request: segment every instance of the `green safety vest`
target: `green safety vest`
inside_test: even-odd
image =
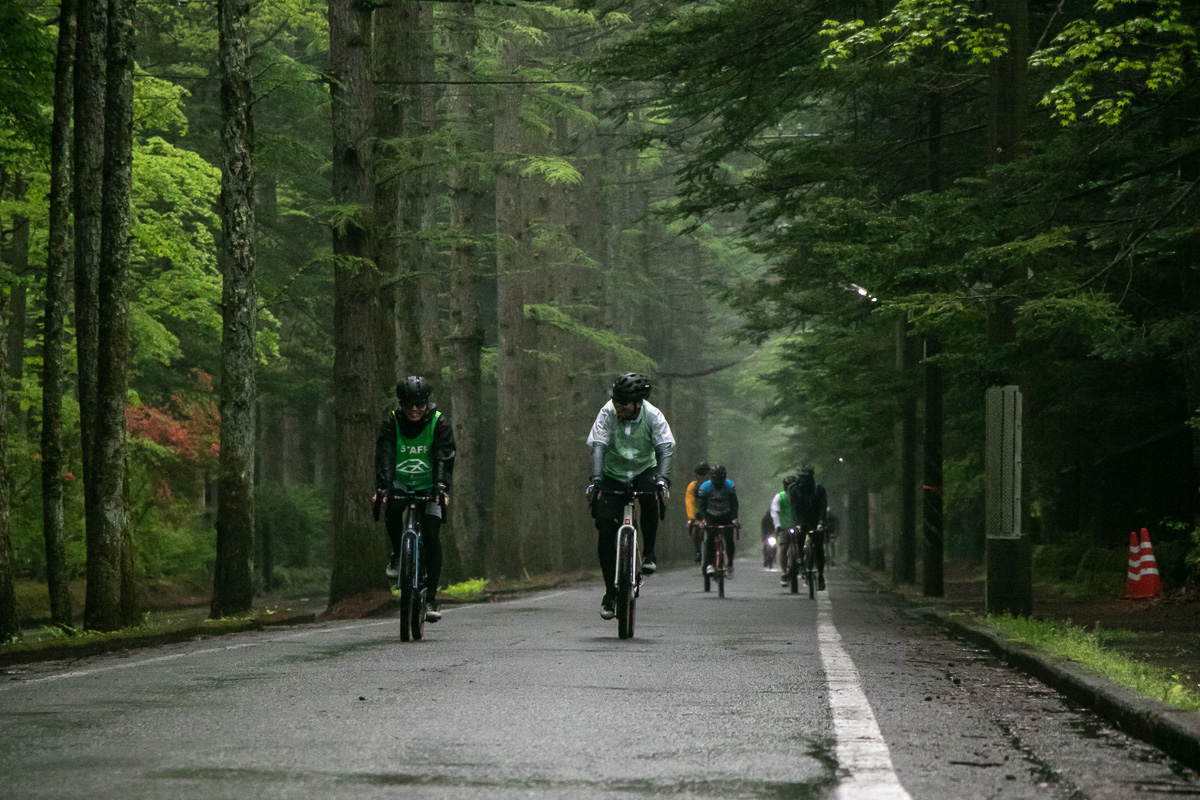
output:
[[[794,519],[788,498],[785,492],[779,492],[780,502],[780,518],[781,526],[785,528],[794,527]]]
[[[435,427],[440,416],[440,411],[435,411],[432,419],[414,439],[406,439],[402,434],[399,420],[394,410],[393,414],[396,425],[396,480],[402,482],[412,490],[420,492],[432,489],[433,471],[432,448]]]
[[[605,450],[603,465],[603,474],[618,481],[627,482],[637,475],[656,464],[656,454],[648,416],[643,409],[636,422],[630,428],[630,432],[626,433],[627,424],[618,420]]]

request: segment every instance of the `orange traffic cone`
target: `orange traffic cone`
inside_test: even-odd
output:
[[[1151,598],[1162,593],[1161,580],[1146,528],[1141,528],[1140,544],[1138,534],[1131,531],[1130,552],[1128,562],[1126,599]]]

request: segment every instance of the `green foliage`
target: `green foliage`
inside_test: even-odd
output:
[[[446,587],[442,592],[460,602],[479,602],[487,599],[486,593],[488,582],[485,578],[476,578],[457,583]]]
[[[1193,529],[1190,535],[1190,539],[1191,547],[1185,558],[1186,563],[1193,572],[1193,574],[1200,573],[1200,527]]]
[[[631,337],[618,334],[608,330],[595,329],[584,324],[572,316],[570,312],[551,304],[525,304],[525,317],[537,324],[552,326],[584,341],[594,347],[602,354],[620,363],[627,365],[628,370],[654,374],[656,368],[654,362],[635,347]]]
[[[1089,548],[1084,552],[1068,591],[1072,596],[1118,598],[1124,594],[1128,563],[1128,548],[1117,549]]]
[[[549,185],[577,185],[582,181],[582,177],[578,171],[568,159],[559,157],[530,156],[518,161],[518,168],[521,175],[525,177],[535,177],[539,178]]]
[[[150,579],[171,576],[206,576],[211,574],[216,554],[216,532],[209,520],[204,517],[191,517],[179,526],[171,524],[169,510],[160,502],[144,506],[135,535],[136,539],[135,554],[139,575]]]
[[[1110,126],[1118,124],[1132,109],[1141,91],[1162,92],[1179,87],[1200,62],[1200,47],[1195,26],[1187,20],[1181,0],[1103,0],[1094,4],[1095,11],[1105,16],[1105,22],[1090,18],[1074,19],[1068,22],[1047,48],[1033,55],[1030,62],[1035,66],[1068,70],[1065,78],[1048,90],[1041,100],[1041,105],[1053,108],[1054,115],[1064,127],[1076,121],[1082,116]],[[1146,4],[1152,6],[1152,14],[1138,14]]]
[[[1185,585],[1194,573],[1194,568],[1187,562],[1194,545],[1189,537],[1173,540],[1155,541],[1153,547],[1157,567],[1165,590],[1177,589]]]
[[[221,279],[215,258],[216,248],[213,231],[220,227],[213,207],[219,190],[220,173],[195,153],[180,149],[157,137],[135,147],[134,166],[134,190],[133,261],[135,265],[132,293],[137,299],[131,306],[130,322],[132,362],[136,374],[150,361],[167,365],[182,356],[178,332],[181,324],[194,325],[214,338],[219,338]]]
[[[1034,548],[1033,557],[1033,574],[1035,580],[1056,583],[1065,583],[1074,579],[1078,572],[1081,561],[1087,548],[1081,544],[1061,544],[1059,545],[1039,545]]]
[[[14,151],[27,153],[32,150],[48,153],[50,121],[48,111],[52,94],[55,57],[55,42],[42,22],[27,11],[24,2],[0,2],[0,161],[10,162]],[[46,10],[55,11],[53,3]]]
[[[265,537],[270,536],[273,561],[278,574],[279,568],[298,569],[328,564],[332,515],[328,494],[318,487],[300,484],[285,484],[272,481],[260,484],[256,489],[256,535],[260,543]]]
[[[968,64],[987,64],[1008,52],[1004,36],[1008,26],[990,21],[993,15],[977,11],[978,4],[956,0],[899,0],[874,24],[868,25],[861,19],[845,22],[826,20],[820,33],[831,40],[823,55],[823,67],[836,69],[841,62],[851,57],[875,58],[883,54],[891,66],[907,64],[920,53],[938,45],[950,54],[966,54]]]

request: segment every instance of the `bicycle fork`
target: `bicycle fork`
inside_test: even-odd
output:
[[[640,560],[640,543],[637,536],[637,530],[633,523],[634,508],[632,504],[626,504],[624,511],[623,521],[617,532],[617,556],[615,576],[618,584],[625,580],[631,586],[633,597],[638,597],[640,593],[641,579]],[[629,565],[622,565],[622,552],[627,552],[631,554]]]
[[[406,588],[403,582],[408,578],[410,582],[409,588],[415,591],[418,602],[424,600],[425,589],[421,580],[421,551],[419,545],[419,538],[415,530],[409,525],[401,536],[401,550],[402,556],[407,551],[411,551],[412,555],[411,564],[411,575],[406,575],[406,570],[402,568],[399,573],[397,580],[398,587],[402,591]]]

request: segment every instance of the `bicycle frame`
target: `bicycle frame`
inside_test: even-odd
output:
[[[786,564],[782,557],[778,563],[788,579],[791,593],[795,594],[799,592],[798,580],[800,571],[803,565],[801,553],[802,543],[800,536],[801,532],[797,526],[791,526],[784,530],[781,542],[785,548]]]
[[[631,500],[625,504],[623,513],[622,522],[617,531],[617,580],[628,580],[630,586],[640,589],[640,571],[642,552],[642,546],[634,519],[634,505]],[[634,553],[634,559],[623,558],[623,553]]]
[[[713,539],[715,548],[713,564],[718,587],[718,598],[724,598],[724,582],[729,571],[730,561],[727,548],[726,538],[722,531],[731,529],[737,531],[737,526],[731,525],[707,525],[706,528],[715,531]],[[709,587],[709,577],[706,572],[706,592]]]
[[[813,531],[805,531],[804,536],[802,565],[809,594],[810,599],[814,598],[815,586],[815,539]]]
[[[412,553],[411,576],[411,580],[407,585],[403,585],[408,579],[404,569],[400,570],[397,577],[397,589],[403,590],[407,588],[423,592],[424,588],[420,585],[420,575],[422,563],[421,532],[421,522],[422,510],[417,508],[415,503],[411,503],[404,513],[404,530],[401,536],[401,550],[402,556],[407,551]]]

